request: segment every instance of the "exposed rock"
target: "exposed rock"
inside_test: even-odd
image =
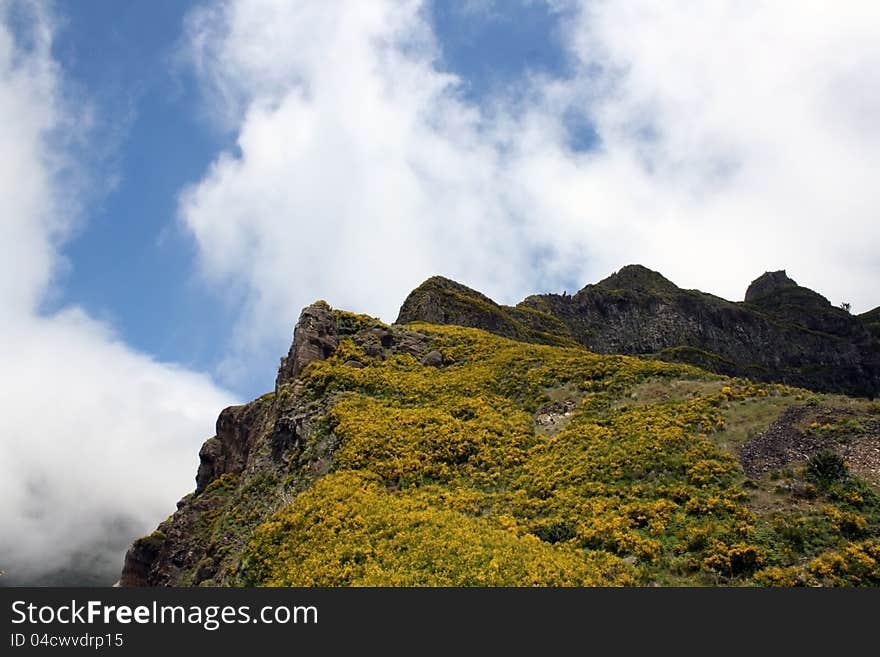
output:
[[[570,418],[576,407],[577,403],[573,400],[559,401],[551,402],[542,406],[535,415],[534,421],[537,426],[545,428],[562,424]]]
[[[282,403],[271,393],[244,405],[228,407],[221,412],[216,424],[216,435],[205,442],[200,451],[200,461],[196,482],[196,491],[179,500],[176,512],[151,535],[137,540],[128,551],[120,581],[120,586],[163,586],[181,583],[181,572],[191,573],[191,579],[184,580],[185,585],[196,585],[220,576],[223,565],[219,556],[228,546],[229,535],[205,536],[205,517],[215,517],[226,503],[231,492],[238,487],[275,479],[297,462],[301,452],[303,438],[312,430],[311,419],[322,407],[307,407],[297,398],[286,395]],[[267,508],[265,501],[256,499],[252,502],[260,508]],[[271,491],[257,489],[271,496]]]
[[[165,541],[165,535],[157,531],[150,535],[137,539],[126,553],[122,572],[118,585],[124,587],[134,587],[145,586],[149,584],[149,575],[151,567],[156,560]]]
[[[199,464],[196,479],[197,491],[201,491],[212,481],[224,473],[226,464],[226,456],[224,453],[224,447],[220,440],[215,436],[205,441],[199,452]]]
[[[394,345],[394,348],[396,352],[418,356],[423,353],[427,347],[427,337],[417,332],[409,331],[404,331]]]
[[[463,321],[474,321],[475,312],[481,314],[485,322],[490,323],[495,319],[504,324],[507,319],[497,304],[481,293],[457,282],[440,276],[434,276],[423,283],[409,294],[401,307],[396,324],[400,324],[418,321],[439,324],[453,324],[467,326]]]
[[[739,458],[745,472],[749,477],[758,478],[772,469],[779,469],[793,462],[802,461],[827,447],[828,442],[805,436],[796,426],[806,416],[810,409],[805,406],[789,407],[764,433],[741,446],[739,450]]]
[[[858,318],[868,329],[874,336],[877,341],[880,342],[880,307],[879,307],[858,316]]]
[[[433,367],[440,367],[444,361],[443,356],[440,351],[432,350],[426,354],[420,361],[422,365]]]
[[[360,369],[365,367],[365,364],[357,360],[352,359],[345,362],[344,365],[351,368]]]
[[[338,346],[339,341],[336,317],[328,304],[323,301],[318,301],[303,309],[294,331],[294,338],[289,353],[282,361],[276,381],[276,390],[283,384],[296,378],[308,364],[316,360],[323,360],[330,356]]]
[[[748,302],[756,300],[774,293],[782,289],[798,287],[796,282],[789,278],[784,269],[779,271],[767,272],[752,282],[747,289],[745,296],[745,301]]]
[[[288,413],[280,415],[274,424],[273,432],[269,438],[269,442],[272,448],[272,455],[274,460],[279,460],[286,451],[299,447],[301,440],[305,433],[306,426],[309,418],[307,414],[299,413]]]
[[[756,479],[771,471],[778,471],[793,464],[802,464],[809,458],[823,451],[830,450],[839,454],[848,468],[870,483],[880,486],[880,419],[861,417],[847,409],[811,404],[789,407],[777,418],[767,430],[740,446],[737,453],[744,471],[749,477]],[[816,431],[810,432],[803,427],[832,427],[840,422],[842,427],[841,431]],[[846,420],[855,418],[861,420],[847,425]]]
[[[238,474],[244,469],[254,442],[262,427],[260,421],[260,409],[258,405],[250,404],[228,407],[221,412],[216,422],[216,436],[209,439],[203,444],[199,454],[200,462],[196,479],[196,491],[201,492],[210,483],[225,473]]]
[[[385,351],[381,345],[374,342],[367,342],[362,345],[362,347],[365,353],[369,356],[373,358],[384,358]]]
[[[374,339],[384,348],[390,348],[394,342],[394,334],[390,330],[383,328],[373,328],[367,332],[367,336],[368,336]]]

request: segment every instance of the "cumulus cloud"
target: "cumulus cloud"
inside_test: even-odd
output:
[[[61,70],[51,55],[53,20],[41,3],[0,3],[0,261],[0,395],[4,401],[0,421],[0,570],[6,571],[0,584],[42,583],[47,584],[111,584],[119,572],[125,548],[134,537],[147,532],[174,509],[174,501],[192,489],[199,443],[211,433],[214,417],[233,400],[206,377],[169,364],[160,363],[127,347],[109,328],[72,306],[49,315],[40,313],[62,261],[59,246],[76,222],[80,186],[76,184],[76,163],[65,156],[83,118],[65,96]]]
[[[433,272],[455,277],[509,303],[532,291],[556,291],[596,280],[625,264],[636,261],[658,269],[678,283],[739,300],[750,280],[769,269],[785,268],[800,282],[864,311],[877,304],[880,240],[874,172],[879,168],[880,10],[873,2],[824,3],[658,2],[553,2],[562,20],[559,45],[572,65],[564,77],[528,76],[520,85],[475,104],[461,93],[461,81],[446,71],[427,8],[418,2],[333,3],[233,0],[193,12],[186,25],[190,54],[218,119],[236,135],[236,149],[220,154],[201,180],[181,193],[180,218],[195,239],[204,275],[225,290],[234,289],[246,299],[237,341],[239,363],[284,344],[299,308],[317,297],[392,321],[406,292]],[[597,139],[590,150],[577,149],[576,125],[589,125]]]
[[[878,304],[876,285],[880,261],[869,255],[880,251],[880,230],[875,211],[877,196],[870,172],[880,166],[880,125],[868,117],[876,115],[880,93],[880,7],[871,2],[849,2],[830,8],[826,3],[747,3],[720,1],[702,3],[599,2],[586,4],[567,29],[567,43],[583,71],[569,86],[595,92],[580,102],[602,138],[601,156],[580,171],[586,195],[604,178],[616,200],[591,201],[589,196],[574,201],[591,216],[605,215],[607,221],[629,227],[635,239],[622,256],[651,261],[681,283],[706,287],[729,298],[740,299],[746,282],[766,269],[786,267],[795,278],[839,301],[848,298],[864,311]],[[592,85],[580,82],[595,70],[600,72]]]

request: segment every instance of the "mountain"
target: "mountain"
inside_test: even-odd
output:
[[[721,374],[789,384],[820,391],[866,396],[880,395],[880,308],[856,318],[811,290],[799,286],[782,271],[765,273],[749,286],[743,303],[735,303],[695,290],[682,290],[658,273],[634,264],[593,285],[588,285],[574,295],[543,294],[530,296],[514,307],[500,306],[480,293],[436,276],[415,289],[404,302],[397,323],[420,321],[476,327],[513,339],[550,344],[578,343],[597,353],[645,355],[668,361],[688,363]]]
[[[858,350],[877,315],[851,317],[777,272],[757,279],[741,305],[677,287],[653,271],[631,266],[573,295],[539,295],[507,308],[448,278],[433,277],[410,294],[393,326],[317,302],[303,310],[271,393],[220,413],[215,434],[202,446],[195,488],[151,535],[136,540],[127,553],[120,583],[127,586],[568,585],[880,585],[880,402],[721,374],[678,361],[677,347],[695,350],[709,346],[732,367],[776,361],[758,348],[780,348],[779,363],[762,374],[790,373],[795,347],[781,345],[782,336],[799,339],[804,364],[838,358],[841,367],[867,367],[871,360]],[[832,371],[814,387],[830,389],[852,379]],[[614,350],[660,355],[663,359],[609,352]]]

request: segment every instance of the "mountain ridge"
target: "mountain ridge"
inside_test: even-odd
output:
[[[718,373],[779,382],[824,391],[874,397],[880,394],[880,345],[875,324],[880,308],[857,317],[833,305],[818,293],[800,286],[782,271],[765,273],[750,284],[743,302],[733,302],[696,290],[683,290],[657,272],[639,265],[628,265],[610,276],[571,295],[546,294],[530,295],[514,307],[499,305],[482,294],[455,282],[455,299],[435,276],[413,290],[404,302],[396,323],[415,321],[468,326],[531,342],[574,341],[598,353],[625,353],[693,364]],[[540,327],[522,327],[529,312],[541,321]]]

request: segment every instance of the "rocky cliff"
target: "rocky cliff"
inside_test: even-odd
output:
[[[397,323],[419,321],[477,327],[515,339],[556,344],[573,340],[595,352],[648,355],[665,360],[690,363],[717,373],[785,383],[823,391],[869,396],[880,395],[880,346],[876,325],[879,309],[856,318],[811,290],[799,286],[782,271],[765,273],[748,287],[744,302],[736,303],[694,290],[682,290],[660,274],[634,264],[593,285],[588,285],[574,295],[547,294],[530,296],[515,307],[500,306],[484,296],[457,283],[434,277],[415,289],[403,304]]]
[[[858,316],[861,321],[867,326],[876,339],[880,340],[880,307]]]
[[[814,380],[819,388],[853,383],[858,367],[874,376],[862,347],[877,312],[854,319],[778,272],[757,279],[741,305],[679,288],[655,272],[632,266],[572,296],[540,295],[510,309],[448,279],[432,278],[408,296],[395,326],[316,303],[303,310],[273,392],[220,413],[215,434],[202,445],[195,489],[151,535],[136,540],[127,553],[120,583],[125,586],[562,585],[879,585],[880,577],[880,403],[826,395],[795,387],[721,375],[720,360],[734,372],[750,367],[772,378],[815,362],[847,373]],[[703,354],[712,372],[679,362],[683,347]],[[666,360],[596,352],[657,353]]]

